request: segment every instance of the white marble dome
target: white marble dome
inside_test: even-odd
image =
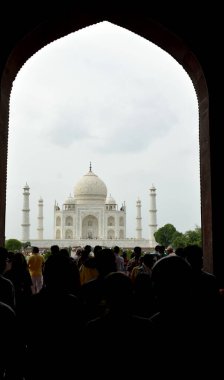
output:
[[[111,194],[108,196],[107,197],[105,203],[108,204],[115,205],[116,203],[115,199],[111,196]]]
[[[74,197],[71,196],[71,193],[68,198],[65,200],[64,204],[75,204],[75,200]]]
[[[89,171],[89,172],[80,179],[76,185],[74,189],[74,197],[76,201],[98,201],[105,202],[107,195],[107,188],[105,184],[97,175],[92,172],[91,167]]]

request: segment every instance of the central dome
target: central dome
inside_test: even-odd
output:
[[[80,179],[76,185],[74,189],[74,197],[79,204],[79,201],[100,201],[105,203],[105,202],[107,195],[107,188],[103,181],[95,174],[91,171],[91,166],[89,172]]]

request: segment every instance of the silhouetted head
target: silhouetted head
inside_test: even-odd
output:
[[[58,290],[62,291],[66,290],[71,292],[76,290],[80,283],[79,272],[76,265],[72,262],[68,256],[61,254],[51,256],[52,259],[48,259],[45,263],[43,272],[44,282],[45,286],[49,289],[58,291]]]
[[[97,268],[101,276],[105,276],[111,272],[115,272],[117,271],[116,260],[114,253],[111,249],[105,248],[107,249],[102,249],[98,254],[96,258]]]
[[[147,253],[143,256],[142,260],[145,265],[149,268],[152,268],[156,261],[156,255],[148,253]]]
[[[69,252],[67,248],[63,248],[60,250],[60,254],[66,256],[66,257],[70,257]]]
[[[192,294],[192,270],[189,264],[183,259],[177,256],[167,256],[162,258],[156,262],[152,270],[152,281],[155,294],[159,302],[159,304],[163,307],[175,306],[176,309],[187,300]]]
[[[86,245],[84,248],[85,251],[89,253],[91,252],[92,248],[90,245]]]
[[[139,258],[141,255],[142,251],[141,247],[137,246],[135,247],[134,248],[134,254],[136,258]]]
[[[58,245],[52,245],[51,248],[51,253],[54,254],[58,254],[60,250]]]
[[[106,300],[110,308],[114,310],[121,311],[128,311],[130,308],[133,294],[133,290],[132,283],[131,279],[122,272],[115,272],[108,274],[105,278],[104,289]]]
[[[14,267],[14,270],[22,270],[27,268],[27,262],[24,255],[20,252],[17,252],[12,255],[14,256],[11,256],[12,266],[13,269]]]
[[[102,246],[98,245],[96,245],[93,250],[94,256],[96,257],[99,251],[102,251]]]
[[[120,250],[119,246],[115,246],[113,250],[115,254],[119,254]]]
[[[184,251],[185,257],[187,261],[191,266],[194,271],[198,271],[202,269],[203,263],[203,252],[201,247],[197,245],[188,245],[188,246],[184,248]]]
[[[175,254],[180,257],[185,258],[185,253],[184,248],[180,247],[179,247],[175,250]]]

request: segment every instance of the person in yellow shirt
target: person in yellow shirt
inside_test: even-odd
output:
[[[33,294],[38,293],[41,289],[43,285],[43,277],[42,270],[44,262],[44,259],[42,255],[40,255],[38,247],[33,247],[32,251],[32,255],[28,258],[28,266],[32,281],[32,290]]]

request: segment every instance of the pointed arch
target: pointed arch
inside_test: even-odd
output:
[[[40,12],[27,28],[24,28],[27,32],[20,35],[12,50],[13,45],[9,46],[8,56],[3,57],[4,68],[2,69],[0,95],[0,135],[1,139],[0,150],[0,179],[0,245],[4,245],[5,235],[6,182],[7,174],[7,156],[8,134],[9,102],[12,83],[23,64],[34,54],[43,47],[57,39],[65,36],[70,33],[99,22],[106,20],[129,30],[149,40],[166,51],[176,59],[188,73],[194,85],[198,97],[199,113],[200,166],[201,190],[201,201],[203,244],[205,255],[205,267],[212,271],[212,249],[213,245],[212,234],[212,212],[211,189],[210,158],[210,145],[209,122],[208,108],[209,106],[207,85],[203,71],[199,62],[193,53],[180,37],[167,29],[162,25],[154,20],[150,19],[145,12],[141,12],[137,15],[128,13],[111,13],[108,11],[82,13],[77,10],[73,12],[62,7],[59,12],[53,12],[45,20],[45,15]]]

